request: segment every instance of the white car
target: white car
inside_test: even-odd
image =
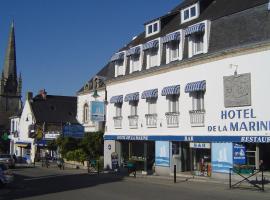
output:
[[[2,163],[0,163],[0,187],[4,187],[3,186],[12,182],[13,182],[14,178],[12,171],[10,170],[6,164]]]

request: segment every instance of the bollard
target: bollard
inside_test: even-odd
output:
[[[97,161],[97,173],[99,176],[99,172],[100,168],[99,170],[100,165],[99,167],[99,161]]]
[[[230,167],[229,172],[229,186],[231,190],[231,175],[232,169]]]
[[[174,165],[174,183],[176,183],[176,165]]]
[[[262,172],[262,191],[264,191],[264,171],[263,166],[261,170]]]

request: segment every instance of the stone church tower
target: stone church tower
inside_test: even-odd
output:
[[[9,35],[8,44],[5,57],[4,64],[2,72],[0,76],[0,136],[4,133],[2,132],[10,129],[10,122],[9,117],[20,112],[21,108],[21,98],[22,80],[21,75],[17,77],[16,54],[15,43],[15,34],[14,23],[12,23]]]

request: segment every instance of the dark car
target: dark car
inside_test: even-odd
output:
[[[0,188],[7,184],[11,183],[14,179],[13,173],[12,172],[8,167],[6,164],[2,163],[0,163]]]
[[[4,163],[7,164],[10,168],[14,168],[15,166],[15,161],[12,155],[8,154],[0,154],[0,163]]]

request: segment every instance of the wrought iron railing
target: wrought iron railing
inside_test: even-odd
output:
[[[129,122],[129,127],[135,129],[133,128],[138,128],[138,115],[130,115],[132,116],[128,116]]]
[[[114,123],[114,128],[118,129],[122,128],[122,116],[115,116],[117,117],[113,117]]]
[[[190,116],[190,120],[191,126],[197,127],[198,126],[204,126],[205,120],[205,110],[193,110],[189,111]]]
[[[179,112],[168,112],[165,114],[167,122],[167,127],[171,128],[172,127],[179,127]]]
[[[153,128],[157,127],[157,114],[147,114],[145,115],[146,119],[146,126],[149,128]]]

